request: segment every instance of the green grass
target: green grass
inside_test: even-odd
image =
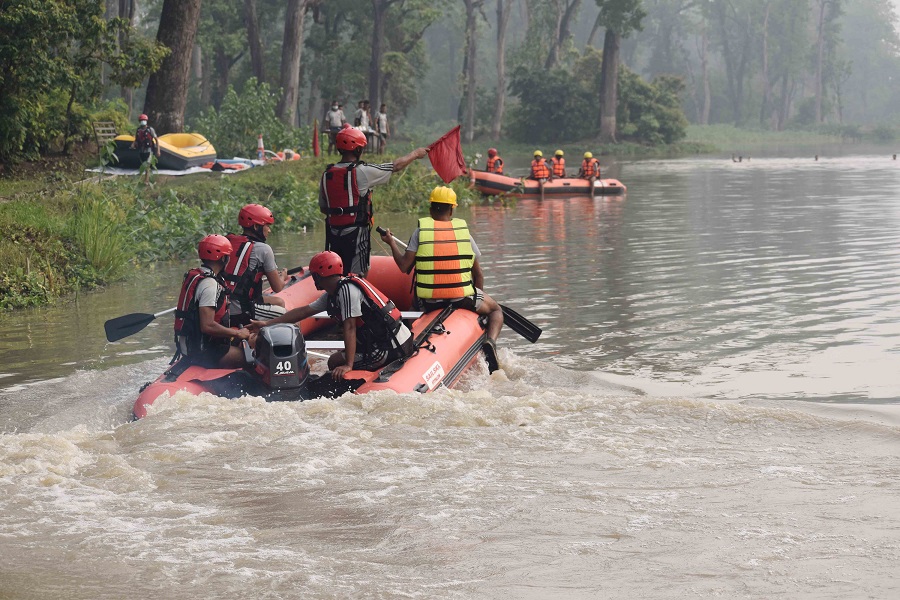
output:
[[[687,140],[690,142],[713,145],[718,147],[727,148],[742,144],[809,144],[832,143],[841,141],[840,135],[816,131],[795,130],[775,131],[746,129],[724,124],[706,126],[694,125],[689,126],[687,132]]]

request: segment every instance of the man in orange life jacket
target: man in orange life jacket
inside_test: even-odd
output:
[[[458,205],[456,193],[450,187],[438,186],[432,192],[430,198],[430,217],[419,219],[418,226],[411,237],[404,252],[400,247],[388,228],[380,237],[390,246],[393,258],[402,272],[409,272],[415,264],[415,293],[426,311],[438,309],[451,305],[487,316],[487,339],[485,345],[485,353],[490,371],[498,369],[495,342],[500,333],[503,323],[503,313],[498,303],[482,291],[483,285],[483,273],[479,262],[480,252],[470,234],[465,220],[453,217],[453,208]]]
[[[531,167],[530,178],[538,181],[542,183],[548,180],[552,181],[553,175],[543,156],[542,151],[538,150],[535,150]]]
[[[591,152],[585,152],[583,161],[578,173],[579,178],[589,179],[592,184],[595,180],[600,178],[600,167],[599,162],[595,157],[594,159]]]
[[[564,153],[561,149],[555,150],[555,155],[551,159],[551,172],[553,177],[564,178],[566,177]]]
[[[208,235],[200,241],[197,251],[203,265],[192,269],[185,274],[175,314],[175,340],[178,351],[196,364],[210,368],[236,368],[243,365],[243,352],[234,342],[250,339],[250,331],[244,328],[236,330],[229,327],[228,310],[228,295],[221,274],[232,252],[232,245],[226,237],[219,235]]]
[[[503,174],[503,167],[504,163],[502,159],[495,148],[489,148],[487,153],[486,172],[501,175]]]
[[[286,274],[278,270],[272,248],[265,242],[271,231],[271,226],[274,222],[274,216],[269,209],[258,204],[247,204],[240,210],[237,221],[243,229],[242,235],[230,234],[226,236],[232,245],[233,251],[223,274],[230,296],[229,310],[231,325],[239,326],[248,324],[254,318],[260,320],[284,313],[284,300],[279,297],[262,294],[263,278],[266,278],[274,294],[280,292],[284,288]]]
[[[340,256],[329,250],[317,254],[310,260],[309,267],[317,289],[326,292],[309,305],[292,309],[283,315],[266,322],[254,321],[250,324],[250,329],[255,331],[264,326],[277,323],[296,323],[324,310],[341,325],[345,349],[331,355],[327,363],[334,379],[340,381],[349,370],[375,370],[393,361],[411,355],[413,348],[412,332],[402,323],[400,312],[388,298],[364,278],[354,275],[344,276],[344,266]]]
[[[364,276],[369,270],[371,242],[370,238],[373,218],[372,199],[372,188],[387,183],[393,173],[403,170],[413,161],[424,157],[429,151],[425,148],[419,148],[391,163],[372,165],[361,162],[360,157],[367,144],[366,135],[361,131],[346,125],[336,136],[336,145],[341,155],[341,161],[326,168],[320,184],[319,205],[321,212],[326,215],[326,249],[335,252],[341,257],[346,275],[351,272]]]

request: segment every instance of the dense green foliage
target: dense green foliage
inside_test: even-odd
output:
[[[133,180],[114,179],[76,185],[56,182],[39,192],[26,185],[13,201],[0,203],[0,309],[44,304],[63,294],[113,281],[125,275],[133,266],[192,254],[201,235],[237,231],[236,214],[246,203],[264,203],[276,214],[276,229],[291,231],[318,225],[323,219],[317,207],[318,182],[328,160],[323,157],[275,164],[232,175],[193,175],[157,181],[149,187]],[[417,161],[375,193],[376,213],[425,211],[430,190],[440,182],[425,162]],[[473,196],[462,180],[453,184],[463,203],[471,201]]]
[[[0,162],[35,156],[55,148],[68,148],[72,142],[87,137],[96,112],[108,110],[102,107],[101,95],[105,86],[101,72],[105,67],[111,84],[137,86],[144,77],[158,67],[167,50],[135,36],[125,20],[104,18],[105,2],[97,0],[5,0],[0,3],[0,29],[3,33],[0,45]]]
[[[229,85],[218,111],[213,107],[189,124],[189,128],[204,135],[213,142],[219,156],[228,157],[256,157],[257,136],[263,133],[265,146],[270,149],[281,149],[288,148],[298,151],[305,151],[311,144],[311,127],[296,128],[288,127],[277,118],[276,111],[278,97],[267,84],[257,85],[255,78],[250,78],[244,86],[243,91],[239,93]]]
[[[557,69],[548,73],[542,69],[517,68],[512,76],[510,91],[520,102],[511,109],[509,117],[509,134],[514,140],[522,142],[558,142],[596,137],[599,127],[595,98],[599,95],[601,54],[589,48],[575,63],[573,70]],[[648,83],[623,66],[619,74],[619,100],[617,118],[621,138],[626,141],[654,144],[672,144],[684,138],[688,122],[681,108],[680,96],[684,89],[682,79],[669,76],[661,76]]]

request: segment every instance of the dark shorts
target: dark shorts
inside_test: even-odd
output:
[[[413,350],[413,339],[412,336],[398,348],[394,348],[390,350],[378,351],[373,352],[356,356],[354,362],[354,369],[374,371],[393,361],[410,355]]]
[[[482,290],[475,288],[475,293],[471,296],[459,299],[451,299],[429,300],[420,299],[419,301],[424,311],[429,311],[442,309],[447,306],[452,306],[474,312],[477,312],[482,305],[484,294]]]
[[[222,343],[209,346],[199,353],[190,355],[191,363],[207,368],[218,368],[220,360],[227,354],[230,348],[230,343]]]
[[[350,272],[362,275],[368,272],[370,264],[371,242],[371,226],[354,226],[343,228],[326,227],[326,249],[335,252],[341,257],[344,267],[344,275]]]
[[[139,154],[140,161],[141,163],[145,163],[150,161],[151,154],[151,150],[141,150]]]

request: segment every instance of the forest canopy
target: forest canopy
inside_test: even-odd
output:
[[[844,132],[892,131],[898,118],[900,49],[893,3],[881,0],[362,0],[0,0],[0,161],[7,162],[71,148],[72,144],[90,137],[92,120],[114,120],[123,134],[138,112],[148,112],[159,133],[201,128],[222,137],[223,147],[251,150],[256,139],[243,139],[245,132],[265,130],[286,143],[301,143],[294,131],[321,119],[333,99],[341,103],[350,122],[358,101],[368,99],[374,111],[384,102],[395,133],[408,136],[433,135],[461,122],[465,140],[513,138],[525,142],[595,139],[653,144],[671,143],[683,137],[687,123],[727,123],[754,129],[820,128]]]

